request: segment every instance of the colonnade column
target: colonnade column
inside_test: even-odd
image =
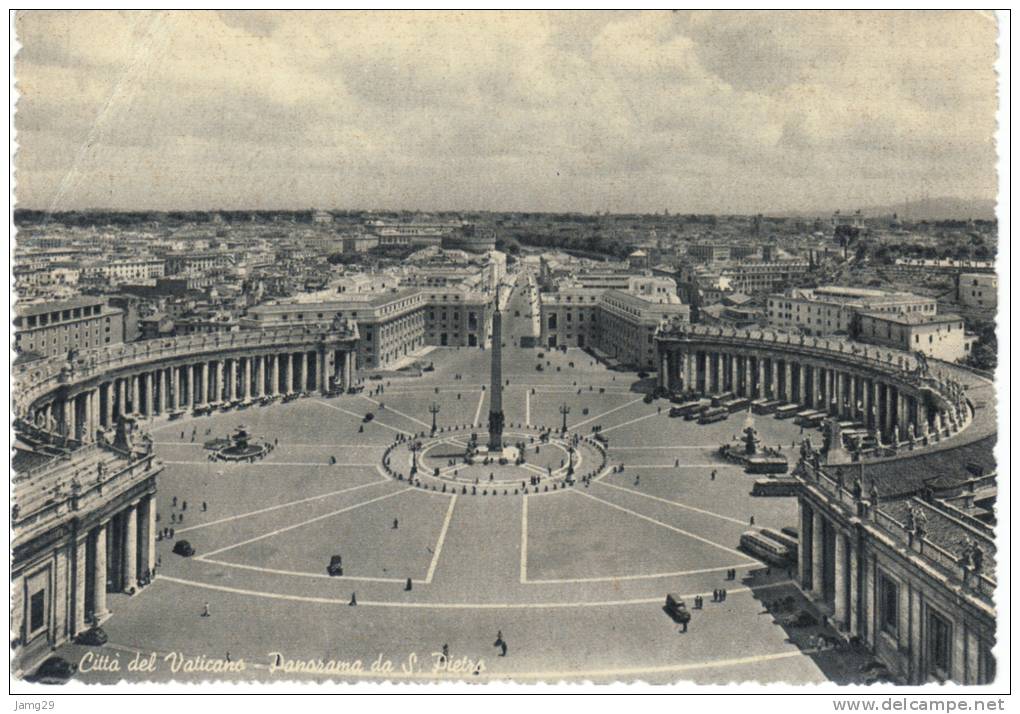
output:
[[[344,372],[345,386],[345,391],[353,387],[355,378],[355,372],[357,363],[355,351],[353,349],[345,352],[345,368]]]
[[[259,355],[255,357],[256,362],[255,377],[255,386],[254,397],[258,398],[262,397],[265,391],[265,377],[266,373],[265,366],[265,361],[266,357],[263,355]]]
[[[154,414],[154,373],[148,372],[144,374],[145,380],[145,415],[148,416]]]
[[[871,380],[869,384],[870,394],[871,392],[870,401],[871,428],[875,430],[878,434],[882,434],[882,429],[880,409],[880,391],[878,381]]]
[[[810,407],[811,403],[807,395],[806,386],[807,388],[806,373],[806,368],[804,362],[799,362],[797,365],[797,383],[798,387],[797,392],[797,397],[798,403],[806,407]]]
[[[660,388],[669,393],[671,386],[669,380],[669,360],[667,351],[662,351],[660,355],[659,374],[659,379],[658,379]]]
[[[131,383],[131,409],[132,413],[139,414],[140,412],[140,375],[133,375],[130,377]]]
[[[279,356],[274,354],[275,355],[270,355],[271,365],[270,393],[277,396],[280,392],[279,387]]]
[[[787,402],[793,402],[793,387],[792,366],[790,361],[787,358],[784,362],[784,383],[783,387],[784,391],[784,396]]]
[[[744,389],[741,396],[749,398],[753,397],[753,392],[752,387],[753,383],[751,357],[747,355],[742,356],[744,368]]]
[[[137,510],[138,502],[130,505],[124,512],[125,523],[124,528],[123,551],[123,588],[126,593],[138,587],[137,578]]]
[[[760,356],[756,357],[758,368],[757,398],[764,398],[766,395],[765,385],[766,379],[765,360]]]
[[[304,372],[302,376],[301,393],[311,388],[311,378],[314,367],[314,353],[310,352],[304,352]]]
[[[238,357],[233,357],[226,362],[226,398],[233,402],[238,400]]]
[[[849,594],[848,598],[849,610],[849,631],[851,635],[858,635],[860,627],[859,618],[859,595],[860,585],[859,578],[860,564],[859,562],[860,554],[856,544],[851,537],[848,548],[849,554]]]
[[[822,514],[816,509],[812,509],[812,550],[811,554],[812,564],[812,572],[811,589],[812,593],[820,597],[824,594],[824,528]]]
[[[126,406],[126,399],[127,385],[124,378],[119,378],[117,381],[117,411],[116,416],[122,416],[128,413]]]
[[[846,377],[845,373],[841,371],[837,371],[835,375],[835,381],[836,414],[841,419],[845,414],[845,397]]]
[[[107,535],[110,521],[103,521],[95,530],[95,551],[94,566],[92,574],[93,580],[94,604],[94,620],[98,622],[107,616]]]
[[[847,552],[846,536],[837,529],[835,536],[834,567],[834,612],[833,617],[839,630],[845,629],[847,621],[847,588],[848,582],[846,569]]]
[[[177,367],[173,367],[171,376],[172,382],[172,393],[173,405],[175,409],[180,408],[183,404],[181,389],[181,368]]]
[[[114,402],[115,398],[115,386],[113,382],[104,385],[106,393],[105,420],[106,420],[105,426],[109,428],[113,426],[115,422]]]
[[[252,395],[251,386],[252,388],[252,368],[251,357],[245,357],[243,360],[243,375],[242,394],[244,398],[250,398]]]
[[[226,398],[226,394],[227,394],[224,383],[224,362],[222,359],[216,361],[216,372],[215,401],[218,402]]]
[[[804,589],[810,587],[809,572],[809,566],[812,555],[807,537],[811,527],[811,513],[810,508],[806,506],[802,499],[798,499],[798,514],[799,518],[798,522],[801,536],[798,541],[798,577],[800,586]]]
[[[148,496],[145,518],[146,528],[144,532],[146,543],[146,569],[151,578],[155,573],[156,555],[156,523],[157,507],[155,494]]]
[[[95,440],[97,431],[101,425],[101,413],[100,388],[97,387],[90,392],[91,415],[90,434],[90,440]]]
[[[73,576],[74,580],[74,606],[72,628],[73,635],[83,632],[87,629],[85,604],[86,596],[87,560],[88,534],[84,533],[79,536],[75,543]]]

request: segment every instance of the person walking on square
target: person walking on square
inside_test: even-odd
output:
[[[204,602],[204,608],[201,616],[204,617],[210,617],[210,606],[208,602]]]

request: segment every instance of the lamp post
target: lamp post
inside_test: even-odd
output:
[[[437,430],[437,424],[436,419],[437,415],[440,411],[440,408],[438,404],[434,402],[432,402],[428,409],[428,410],[432,416],[431,432],[433,436]]]
[[[561,433],[566,433],[567,429],[567,417],[570,412],[570,410],[565,401],[561,406],[559,410],[563,418],[562,422]]]

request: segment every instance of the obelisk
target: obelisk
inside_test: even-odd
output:
[[[503,447],[502,440],[504,417],[502,406],[501,337],[501,315],[499,301],[499,290],[497,286],[494,312],[492,320],[491,374],[488,452],[502,452]]]

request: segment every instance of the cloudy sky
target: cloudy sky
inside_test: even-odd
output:
[[[33,208],[361,208],[717,212],[764,212],[887,204],[926,195],[995,198],[995,18],[977,13],[643,13],[159,13],[20,13],[15,22],[22,49],[17,57],[18,203]]]

